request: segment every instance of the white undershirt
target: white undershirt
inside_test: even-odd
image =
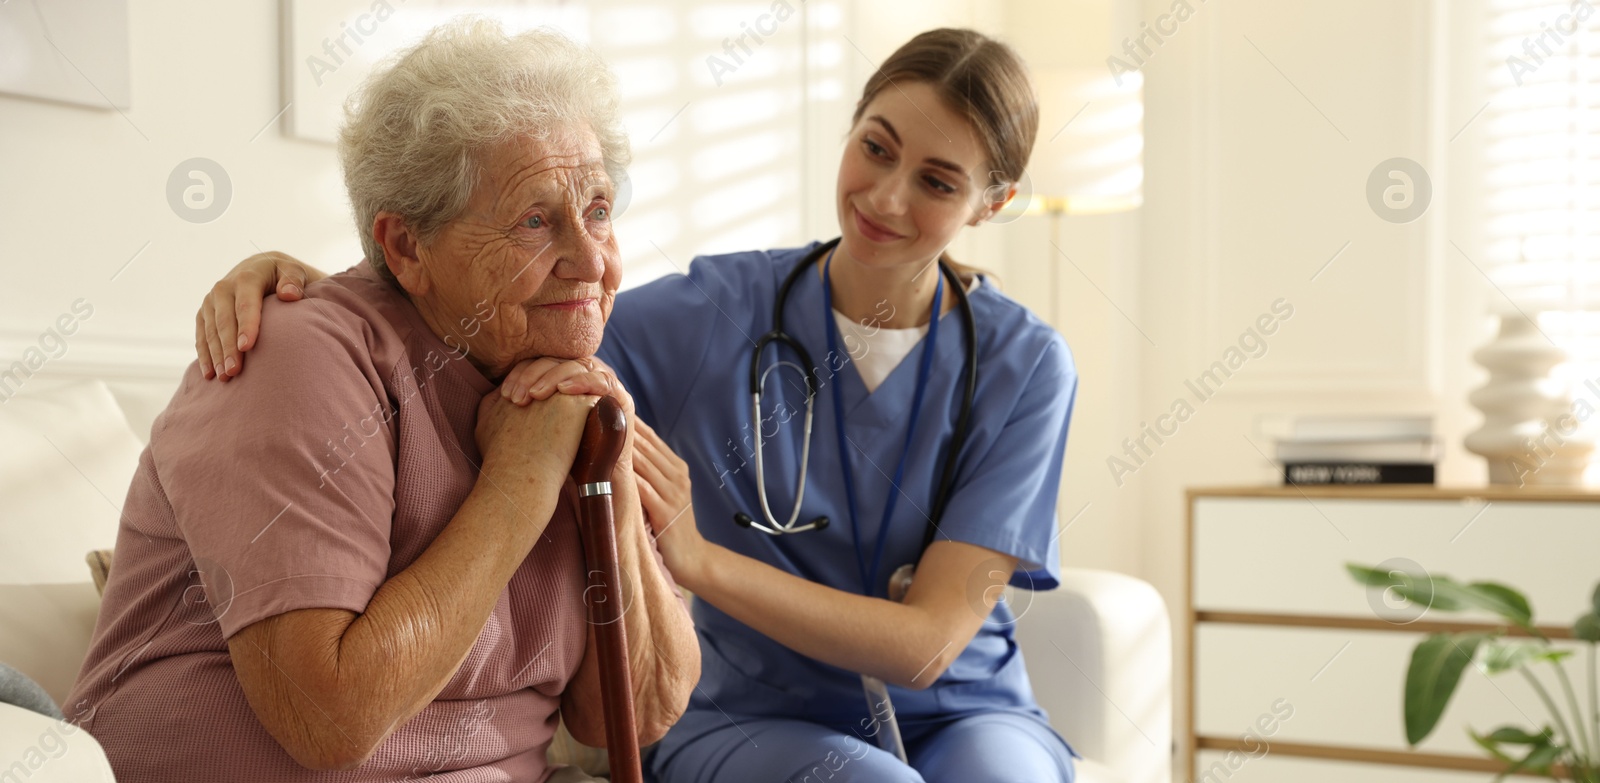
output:
[[[876,390],[888,376],[916,347],[928,330],[927,326],[893,329],[877,326],[870,321],[866,325],[856,322],[835,308],[834,315],[842,341],[841,349],[850,356],[869,394]],[[981,284],[981,277],[975,276],[968,286],[968,292],[975,291]]]
[[[841,349],[850,356],[869,393],[873,392],[916,346],[927,331],[928,326],[892,329],[860,324],[835,309],[834,315],[842,341]]]

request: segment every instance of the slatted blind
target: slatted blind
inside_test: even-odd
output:
[[[617,229],[626,269],[624,288],[686,268],[694,255],[789,246],[810,240],[802,231],[804,166],[810,156],[837,157],[842,127],[824,138],[811,138],[805,123],[808,106],[839,98],[847,76],[842,39],[844,16],[843,0],[811,0],[803,4],[748,0],[716,3],[650,2],[596,2],[589,32],[592,43],[618,73],[634,155],[631,202],[618,218]]]
[[[625,267],[624,288],[687,268],[694,255],[789,246],[813,239],[802,232],[805,166],[823,156],[836,162],[844,126],[821,133],[807,126],[807,111],[843,100],[849,75],[844,36],[848,0],[809,0],[805,3],[764,0],[412,0],[380,15],[370,0],[290,0],[286,75],[295,106],[293,133],[307,139],[332,141],[346,94],[385,56],[420,39],[429,29],[464,13],[496,18],[510,31],[549,26],[594,48],[616,72],[634,159],[617,213],[617,233]],[[328,58],[323,45],[351,49],[322,71],[307,72],[307,57]]]
[[[1489,103],[1485,112],[1487,140],[1487,253],[1491,278],[1518,309],[1536,318],[1543,332],[1570,354],[1570,361],[1552,374],[1571,384],[1574,396],[1596,408],[1587,426],[1591,434],[1600,422],[1600,9],[1587,0],[1489,0],[1487,56]]]

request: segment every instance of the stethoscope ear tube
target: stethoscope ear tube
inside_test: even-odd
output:
[[[921,551],[925,552],[936,536],[938,523],[953,492],[958,458],[971,427],[971,414],[978,376],[978,356],[975,323],[967,292],[958,275],[946,265],[941,262],[940,267],[951,283],[965,316],[963,320],[963,335],[967,345],[966,370],[962,401],[952,439],[941,474],[939,488],[924,535]]]
[[[814,394],[808,393],[796,496],[790,517],[785,523],[778,523],[771,511],[765,485],[762,427],[760,417],[760,399],[758,391],[752,394],[752,413],[754,450],[758,495],[766,524],[759,523],[748,515],[741,512],[735,515],[735,522],[744,527],[753,527],[764,532],[775,535],[824,529],[828,524],[828,517],[818,517],[803,526],[796,527],[804,499],[814,406]]]
[[[752,400],[751,417],[758,496],[763,515],[763,523],[742,512],[736,513],[733,519],[737,525],[775,535],[825,529],[829,522],[827,517],[820,516],[803,525],[797,526],[805,491],[814,416],[814,403],[817,391],[816,367],[804,346],[783,331],[783,310],[788,294],[804,270],[838,243],[837,239],[813,250],[787,277],[781,285],[775,304],[773,329],[758,338],[752,352],[749,376],[749,392]],[[761,357],[769,343],[777,348],[788,347],[799,357],[806,387],[805,414],[797,489],[792,511],[787,521],[780,524],[772,512],[766,490],[760,400],[762,382]]]

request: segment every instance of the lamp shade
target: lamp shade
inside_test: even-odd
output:
[[[1098,214],[1130,210],[1142,204],[1143,192],[1142,74],[1120,74],[1121,84],[1103,67],[1089,68],[1039,68],[1033,74],[1040,101],[1040,129],[1026,180],[1019,184],[1019,193],[1005,211],[1012,214],[1058,213],[1063,214]]]

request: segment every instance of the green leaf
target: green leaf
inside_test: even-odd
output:
[[[1571,651],[1555,650],[1544,643],[1527,640],[1496,639],[1487,645],[1483,659],[1483,667],[1486,674],[1495,675],[1518,668],[1537,661],[1545,661],[1558,662],[1571,655]]]
[[[1465,587],[1474,597],[1472,602],[1475,606],[1493,612],[1524,626],[1531,625],[1533,620],[1533,612],[1527,598],[1515,589],[1494,582],[1474,582]]]
[[[1530,733],[1518,727],[1508,725],[1497,729],[1484,737],[1489,741],[1500,744],[1511,744],[1530,745],[1549,744],[1550,734],[1548,730],[1538,733]]]
[[[1592,612],[1581,616],[1574,625],[1574,635],[1577,639],[1590,642],[1600,642],[1600,613]]]
[[[1348,572],[1359,582],[1367,586],[1388,588],[1392,583],[1389,573],[1353,563],[1346,563],[1345,566]]]
[[[1524,628],[1532,628],[1533,611],[1527,597],[1513,588],[1499,583],[1483,581],[1463,585],[1443,575],[1413,574],[1398,570],[1388,571],[1347,563],[1346,568],[1357,581],[1374,588],[1391,589],[1405,600],[1427,608],[1446,612],[1479,609],[1498,615]],[[1600,586],[1597,586],[1595,599],[1600,614]]]
[[[1433,576],[1424,580],[1419,580],[1413,590],[1417,594],[1410,600],[1417,600],[1427,607],[1436,608],[1442,612],[1466,612],[1473,605],[1461,598],[1466,589],[1450,580],[1450,576]]]
[[[1442,611],[1460,611],[1470,608],[1470,604],[1462,598],[1467,595],[1466,588],[1452,581],[1449,577],[1427,574],[1417,575],[1397,571],[1392,574],[1392,589],[1402,598],[1430,609],[1436,609]]]
[[[1560,746],[1554,745],[1551,741],[1551,733],[1547,727],[1544,734],[1532,736],[1535,741],[1528,743],[1529,749],[1522,759],[1513,762],[1503,771],[1496,776],[1495,781],[1499,781],[1526,768],[1532,771],[1542,771],[1548,774],[1548,766],[1559,758],[1564,749]],[[1496,752],[1502,760],[1510,762],[1512,760]]]
[[[1564,751],[1563,747],[1556,745],[1542,745],[1533,748],[1513,769],[1524,769],[1531,772],[1548,775],[1551,767],[1560,757]]]
[[[1407,600],[1427,608],[1442,611],[1460,611],[1470,608],[1471,604],[1462,598],[1467,594],[1466,588],[1454,582],[1447,577],[1437,577],[1429,575],[1419,576],[1397,572],[1396,583],[1393,588],[1399,595]]]
[[[1435,576],[1431,578],[1434,594],[1433,607],[1446,611],[1476,608],[1502,616],[1523,627],[1531,626],[1531,609],[1526,599],[1514,590],[1502,585],[1484,582],[1462,585],[1446,577]]]
[[[1469,728],[1467,732],[1470,738],[1492,756],[1497,759],[1508,764],[1512,763],[1513,759],[1501,750],[1498,743],[1492,738],[1494,734],[1488,735],[1480,735],[1474,732]]]
[[[1600,615],[1600,582],[1597,582],[1596,586],[1592,595],[1592,610],[1595,615]]]
[[[1428,574],[1414,574],[1400,570],[1382,570],[1347,562],[1346,569],[1356,580],[1367,587],[1393,591],[1399,597],[1424,609],[1437,609],[1441,611],[1459,611],[1468,607],[1458,598],[1443,593],[1447,592],[1436,588],[1436,583],[1449,580],[1443,577],[1434,577]],[[1456,584],[1453,593],[1461,593],[1466,589]]]
[[[1408,670],[1404,694],[1404,718],[1408,742],[1414,746],[1427,737],[1436,726],[1454,691],[1466,666],[1472,661],[1477,649],[1489,636],[1480,632],[1454,635],[1432,634],[1414,649]]]

